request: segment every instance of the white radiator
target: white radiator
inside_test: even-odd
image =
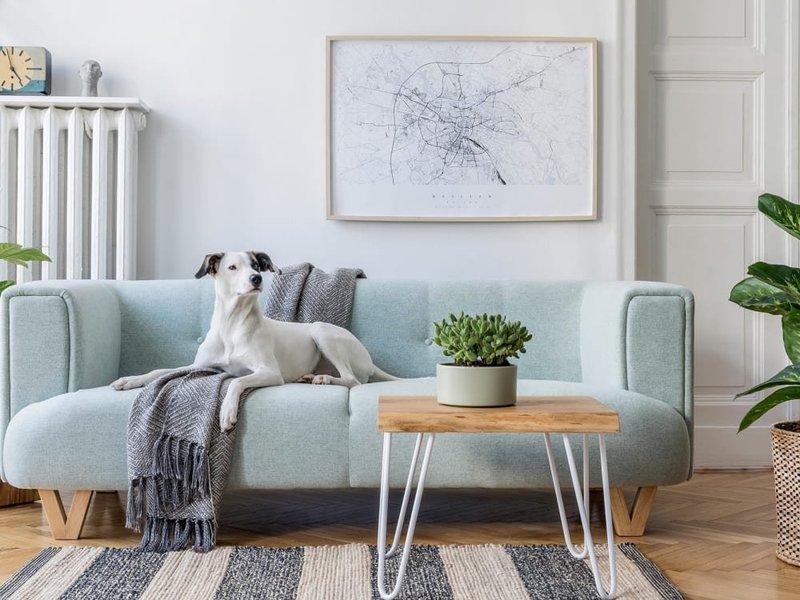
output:
[[[148,108],[138,100],[113,98],[29,97],[0,97],[0,224],[8,229],[0,231],[0,241],[11,241],[41,249],[52,259],[51,263],[35,263],[31,269],[0,265],[0,279],[13,279],[20,282],[36,279],[127,279],[135,277],[136,263],[137,147],[138,132],[145,128]]]

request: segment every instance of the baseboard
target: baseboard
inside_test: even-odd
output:
[[[694,469],[693,473],[697,474],[720,473],[734,473],[738,472],[747,473],[772,472],[773,468],[769,466],[755,466],[751,467],[699,467]]]

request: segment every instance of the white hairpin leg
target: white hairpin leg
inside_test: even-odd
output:
[[[423,434],[418,432],[395,533],[391,547],[386,549],[388,515],[389,478],[391,449],[391,433],[384,432],[377,546],[378,556],[377,582],[380,595],[383,600],[390,600],[396,597],[401,588],[407,565],[420,505],[424,488],[425,479],[430,459],[435,434],[429,434],[424,454],[412,510],[409,521],[396,581],[392,591],[387,593],[384,578],[386,558],[395,555],[399,547],[399,541],[404,525],[406,512],[418,460]]]
[[[599,570],[598,562],[594,547],[589,516],[588,477],[588,435],[583,435],[583,487],[579,477],[568,435],[562,435],[584,536],[584,548],[579,552],[572,542],[566,518],[559,480],[549,438],[549,434],[545,433],[545,444],[556,496],[565,542],[570,553],[576,558],[583,559],[588,555],[597,591],[600,598],[607,600],[615,597],[617,584],[616,562],[606,454],[604,434],[598,434],[607,539],[608,562],[610,577],[609,590],[605,589]]]

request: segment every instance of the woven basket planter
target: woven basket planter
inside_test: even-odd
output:
[[[777,557],[790,564],[800,566],[800,422],[785,422],[775,424],[771,429],[776,498],[777,526]]]

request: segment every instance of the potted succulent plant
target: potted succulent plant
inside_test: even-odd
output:
[[[444,355],[453,359],[453,364],[437,364],[437,399],[440,404],[481,407],[514,405],[516,401],[517,366],[509,363],[508,359],[515,358],[526,351],[524,345],[533,337],[520,322],[509,322],[503,315],[466,315],[462,312],[458,317],[452,314],[446,319],[434,324],[435,335],[432,342],[441,347]]]
[[[730,294],[730,300],[746,309],[781,316],[784,347],[791,364],[769,379],[737,395],[742,396],[778,387],[753,406],[743,418],[739,428],[740,433],[771,409],[785,402],[800,398],[800,269],[784,265],[756,262],[748,268],[748,277],[734,286]],[[774,473],[775,478],[778,536],[777,557],[794,565],[800,565],[800,530],[796,527],[800,519],[800,504],[796,501],[800,494],[800,480],[796,477],[800,469],[800,421],[775,423],[771,428]],[[796,238],[800,238],[800,206],[775,195],[764,194],[759,197],[758,209],[779,227]]]

